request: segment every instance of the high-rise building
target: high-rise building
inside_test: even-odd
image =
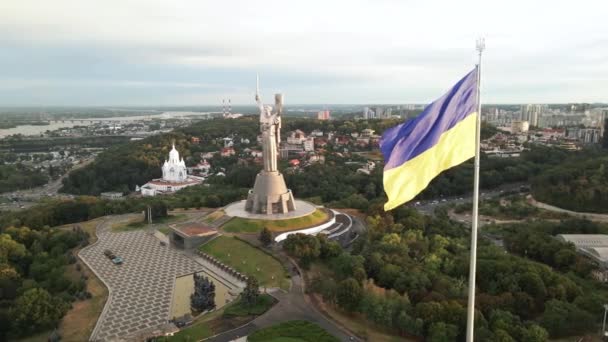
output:
[[[376,114],[375,108],[364,107],[363,111],[363,115],[364,119],[373,119],[377,117]]]
[[[544,111],[547,106],[539,104],[529,104],[521,107],[520,114],[520,121],[528,121],[530,125],[535,127],[539,126],[540,119]]]
[[[320,120],[330,120],[330,111],[328,110],[322,110],[317,113],[317,119]]]

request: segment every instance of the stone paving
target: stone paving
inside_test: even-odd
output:
[[[118,340],[141,330],[157,327],[166,324],[170,315],[172,295],[175,277],[200,271],[203,267],[179,251],[169,246],[161,246],[158,239],[145,230],[115,233],[110,231],[111,225],[119,221],[110,219],[98,227],[98,242],[81,251],[79,255],[92,268],[111,290],[111,294],[90,340],[107,341]],[[124,259],[123,265],[115,265],[102,253],[106,248]]]

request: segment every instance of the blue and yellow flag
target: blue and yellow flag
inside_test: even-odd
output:
[[[386,131],[382,136],[380,146],[385,162],[383,178],[384,188],[389,200],[384,206],[385,210],[390,210],[410,200],[427,187],[431,180],[443,171],[464,162],[475,155],[476,114],[477,67],[455,85],[450,91],[426,107],[420,115]]]

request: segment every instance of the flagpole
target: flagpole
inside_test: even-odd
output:
[[[476,150],[474,164],[474,183],[473,196],[472,221],[470,255],[469,281],[468,292],[467,323],[466,342],[473,342],[474,328],[476,270],[477,235],[478,223],[479,182],[480,162],[480,142],[481,120],[481,69],[482,53],[485,48],[485,42],[484,38],[478,38],[476,46],[478,53],[477,76],[477,115],[476,124],[475,147]]]

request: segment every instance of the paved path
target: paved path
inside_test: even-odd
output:
[[[168,246],[161,246],[158,239],[145,230],[115,233],[110,231],[112,224],[128,220],[133,215],[125,215],[106,219],[97,227],[98,242],[82,250],[79,255],[108,287],[110,295],[93,333],[90,339],[102,341],[118,340],[142,330],[160,326],[167,323],[169,318],[175,277],[203,270],[203,267],[177,250]],[[124,260],[123,265],[114,265],[103,253],[104,249],[109,249]]]
[[[351,336],[338,327],[315,309],[312,304],[308,301],[303,291],[302,285],[303,279],[289,267],[292,274],[292,286],[289,292],[285,292],[279,289],[269,294],[280,301],[267,312],[246,325],[234,330],[218,335],[205,341],[220,342],[229,342],[250,334],[257,330],[274,325],[281,322],[296,320],[305,320],[313,322],[317,324],[342,341],[350,341]],[[355,338],[351,341],[361,341]]]

